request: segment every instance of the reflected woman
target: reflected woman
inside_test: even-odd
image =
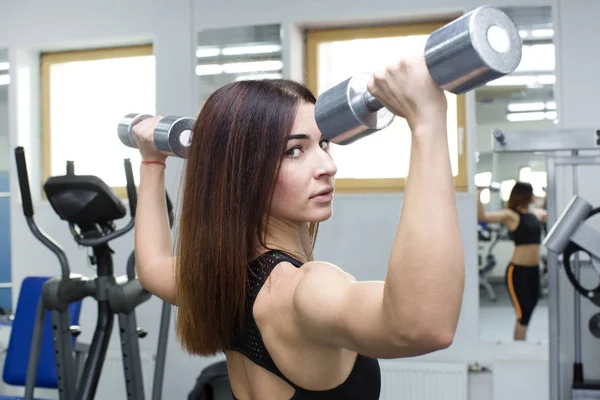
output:
[[[495,223],[500,223],[507,227],[515,247],[505,274],[505,282],[516,313],[516,321],[513,337],[515,341],[524,341],[532,314],[537,304],[540,292],[540,245],[542,237],[542,224],[546,222],[547,211],[534,206],[536,198],[531,184],[524,182],[517,182],[512,189],[505,209],[493,212],[486,212],[481,202],[480,193],[478,193],[478,220],[482,222]]]

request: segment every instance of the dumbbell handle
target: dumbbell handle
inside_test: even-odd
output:
[[[366,89],[363,95],[363,100],[366,106],[370,111],[375,112],[379,111],[380,110],[385,107],[380,101],[376,98],[367,90]],[[426,48],[425,52],[426,57],[430,49]]]
[[[477,88],[491,81],[514,71],[520,63],[522,51],[522,40],[513,21],[502,10],[489,6],[481,6],[437,29],[428,37],[423,50],[425,64],[430,77],[441,90],[460,95]],[[396,116],[368,91],[368,83],[372,78],[372,74],[359,73],[330,88],[318,96],[315,106],[315,117],[317,125],[325,137],[337,144],[347,145],[389,126]]]
[[[364,94],[364,98],[363,99],[367,108],[373,112],[377,112],[385,106],[367,90],[366,90]],[[426,47],[424,53],[426,59],[433,53],[440,50],[430,42],[428,42]],[[440,86],[443,90],[447,90],[452,88],[452,83],[443,84],[443,82]],[[438,31],[442,29],[443,28],[439,28]]]
[[[373,112],[376,112],[385,107],[380,101],[376,98],[367,90],[365,90],[363,99],[367,108]],[[426,47],[424,50],[424,54],[426,59],[432,53],[438,51],[437,47],[428,42]],[[451,87],[449,85],[443,85],[443,83],[440,87],[445,90]],[[437,29],[440,30],[441,28]]]
[[[374,112],[375,112],[383,108],[384,106],[382,103],[369,92],[365,91],[363,98],[368,109]]]

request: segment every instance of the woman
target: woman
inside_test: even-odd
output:
[[[165,155],[156,150],[151,137],[159,117],[143,121],[133,129],[142,160],[136,219],[135,242],[138,278],[147,290],[178,307],[176,331],[185,351],[201,356],[225,352],[233,395],[238,399],[379,399],[380,373],[377,359],[414,356],[444,349],[452,343],[462,303],[464,264],[446,129],[446,101],[443,92],[431,81],[421,52],[375,74],[367,88],[395,114],[405,116],[412,131],[410,175],[405,191],[402,216],[392,248],[385,282],[358,282],[339,266],[313,259],[313,248],[317,224],[331,217],[336,167],[329,153],[329,143],[321,134],[314,119],[314,97],[304,86],[287,80],[233,82],[215,91],[203,106],[196,121],[185,172],[182,205],[174,257],[166,214],[164,171]]]
[[[506,226],[515,245],[513,253],[505,274],[505,283],[514,306],[517,318],[513,336],[514,340],[525,341],[529,322],[539,297],[540,287],[540,246],[542,235],[542,223],[546,221],[547,212],[542,209],[534,208],[530,209],[530,205],[536,201],[531,184],[524,182],[517,182],[512,189],[505,209],[495,212],[485,212],[478,192],[478,220],[490,223],[501,223]]]

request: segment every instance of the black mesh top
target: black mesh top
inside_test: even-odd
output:
[[[237,335],[231,349],[240,353],[256,364],[278,376],[285,381],[295,389],[295,393],[290,400],[303,400],[307,399],[322,400],[344,399],[348,400],[359,399],[366,400],[379,399],[381,380],[379,364],[377,359],[364,356],[359,354],[352,371],[344,383],[330,390],[318,391],[312,391],[301,388],[284,376],[275,364],[264,344],[259,330],[253,315],[253,306],[260,290],[273,269],[281,262],[287,261],[299,269],[303,263],[279,250],[273,250],[263,254],[248,264],[248,274],[245,321],[242,329]]]
[[[532,213],[524,213],[516,212],[520,215],[520,220],[519,224],[515,230],[509,233],[510,238],[514,241],[515,245],[540,244],[541,242],[542,224],[538,218]]]

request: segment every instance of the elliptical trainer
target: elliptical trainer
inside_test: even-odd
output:
[[[112,250],[108,243],[128,232],[134,227],[137,196],[130,159],[124,160],[131,219],[122,229],[116,229],[115,221],[127,215],[125,206],[106,183],[96,176],[75,175],[73,162],[67,162],[67,175],[49,177],[43,187],[51,206],[61,219],[66,221],[75,240],[79,245],[91,248],[94,254],[89,258],[97,267],[97,276],[91,277],[71,273],[68,260],[62,248],[37,226],[33,218],[33,207],[23,146],[16,147],[15,155],[24,215],[32,234],[55,254],[60,262],[62,273],[60,277],[51,278],[44,284],[38,305],[28,365],[24,399],[32,400],[35,383],[46,312],[50,310],[52,319],[59,400],[92,400],[95,396],[113,328],[114,316],[118,316],[127,399],[145,400],[139,339],[147,334],[137,326],[135,308],[150,298],[151,294],[144,289],[136,278],[134,251],[128,258],[126,276],[114,276]],[[80,301],[87,297],[92,297],[97,301],[98,309],[97,324],[84,364],[82,373],[78,373],[74,358],[72,338],[74,333],[69,325],[68,304]],[[152,400],[161,399],[171,307],[168,303],[163,302],[154,376]],[[173,224],[172,206],[167,194],[169,221]]]

